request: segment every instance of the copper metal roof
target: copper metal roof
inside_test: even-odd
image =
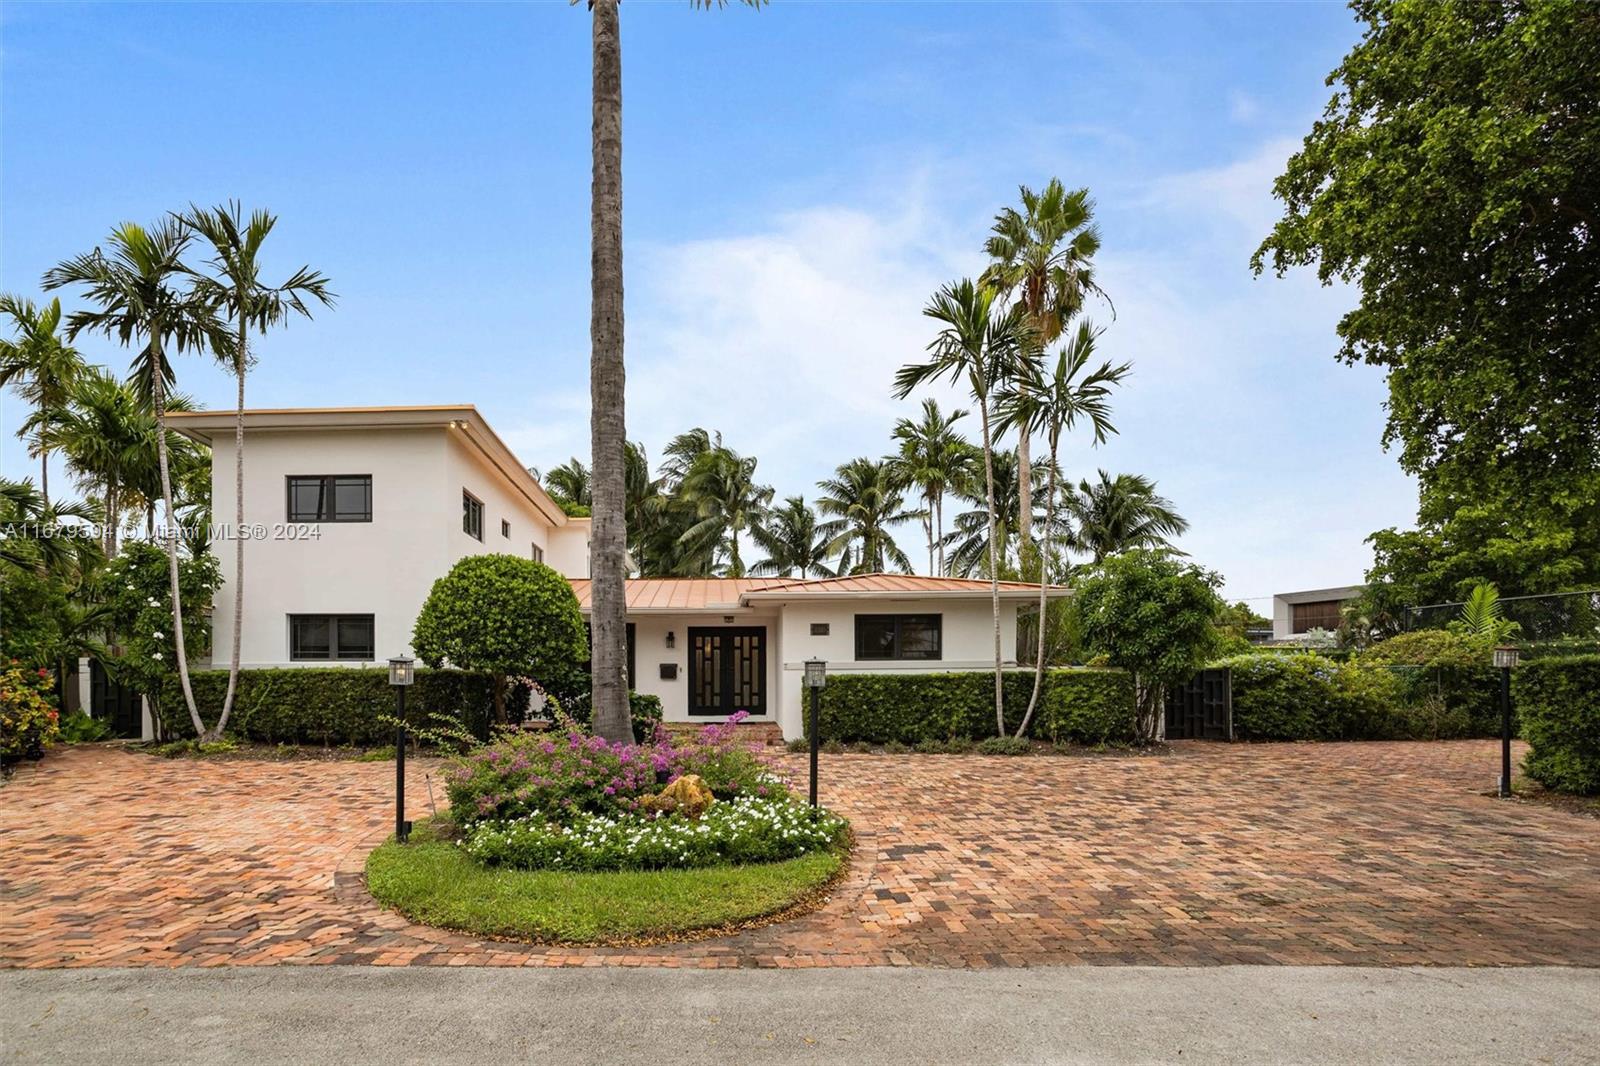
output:
[[[629,612],[658,612],[733,609],[748,605],[751,599],[778,601],[808,595],[947,596],[958,595],[989,595],[991,584],[988,580],[899,574],[871,574],[821,579],[763,578],[645,578],[626,581],[626,605]],[[1000,582],[1001,593],[1009,598],[1024,594],[1037,595],[1038,585],[1018,582]],[[583,611],[590,609],[590,579],[570,579]],[[1061,587],[1052,587],[1052,594],[1059,596],[1067,591]]]

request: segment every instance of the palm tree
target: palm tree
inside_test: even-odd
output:
[[[618,0],[590,0],[592,60],[591,313],[591,445],[595,487],[591,539],[591,593],[593,726],[596,733],[614,742],[628,742],[632,735],[626,668],[625,584],[627,567],[625,452],[626,448],[621,174],[622,164],[621,50]],[[690,0],[694,8],[725,7],[727,0]],[[742,0],[747,6],[758,7],[766,0]]]
[[[1081,481],[1077,491],[1067,501],[1067,507],[1077,525],[1073,548],[1091,555],[1093,563],[1098,564],[1107,556],[1134,549],[1175,551],[1167,539],[1187,531],[1189,523],[1175,511],[1171,502],[1156,493],[1154,481],[1139,475],[1120,474],[1113,478],[1101,468],[1097,482]]]
[[[990,403],[993,390],[1009,372],[1028,342],[1028,329],[1020,308],[998,309],[995,290],[966,279],[944,286],[924,310],[924,315],[940,323],[940,332],[928,347],[931,357],[928,362],[903,366],[895,376],[895,396],[903,399],[920,385],[947,376],[954,380],[964,379],[979,408],[984,459],[994,637],[994,679],[996,712],[1000,735],[1004,735],[1002,662],[998,570],[994,539],[995,518],[993,440]]]
[[[15,481],[0,478],[0,526],[6,533],[0,537],[0,575],[9,572],[49,573],[59,575],[83,570],[89,559],[86,553],[93,543],[81,537],[61,535],[62,519],[69,518],[92,524],[100,518],[98,508],[78,501],[49,503],[29,480]]]
[[[905,507],[902,484],[889,462],[860,457],[837,467],[835,476],[817,483],[823,492],[816,502],[820,514],[836,516],[819,527],[818,532],[827,539],[826,552],[840,555],[838,573],[880,573],[896,569],[906,573],[913,569],[909,559],[895,542],[888,528],[894,524],[921,517],[923,512]]]
[[[1093,205],[1086,188],[1067,192],[1059,179],[1052,178],[1041,193],[1020,186],[1021,211],[1007,206],[997,215],[984,251],[992,260],[982,279],[1024,307],[1039,353],[1063,334],[1072,316],[1082,308],[1087,294],[1104,295],[1094,282],[1090,260],[1101,244],[1098,230],[1092,221]],[[1026,430],[1018,439],[1021,492],[1019,547],[1026,568],[1031,542],[1031,440]]]
[[[783,505],[769,511],[766,523],[751,528],[752,538],[769,554],[752,568],[752,573],[759,575],[790,576],[803,579],[814,576],[830,577],[836,574],[828,565],[830,553],[829,538],[821,533],[816,512],[799,496],[790,496]]]
[[[1039,630],[1035,660],[1035,677],[1029,704],[1015,735],[1023,737],[1035,711],[1042,686],[1045,646],[1043,621],[1046,615],[1052,528],[1054,524],[1060,439],[1082,419],[1088,419],[1097,445],[1117,430],[1110,422],[1109,389],[1120,384],[1131,370],[1127,362],[1114,367],[1108,360],[1092,371],[1086,368],[1100,332],[1085,320],[1059,353],[1048,375],[1031,362],[1025,374],[997,398],[999,431],[1015,428],[1023,439],[1035,432],[1043,432],[1049,447],[1049,470],[1045,496],[1045,520],[1042,528],[1039,585]],[[1019,499],[1019,509],[1025,514],[1027,505]]]
[[[70,399],[48,431],[49,444],[65,456],[68,469],[84,488],[99,492],[104,518],[103,549],[108,559],[117,557],[117,537],[127,500],[124,491],[138,492],[137,486],[153,479],[144,475],[155,475],[154,447],[156,432],[155,418],[131,388],[101,367],[87,367],[72,386]]]
[[[246,375],[251,362],[248,333],[252,325],[259,333],[284,323],[292,313],[311,318],[310,299],[329,307],[333,299],[327,278],[304,265],[278,286],[266,285],[261,278],[260,250],[277,222],[276,216],[259,209],[246,222],[238,202],[233,201],[207,210],[193,205],[181,220],[211,246],[210,266],[215,274],[198,278],[198,291],[222,310],[237,326],[228,362],[236,380],[235,455],[235,500],[233,617],[228,681],[221,713],[209,736],[220,737],[231,715],[239,672],[244,592],[244,539],[240,534],[244,524],[244,424]]]
[[[65,261],[45,273],[45,289],[81,284],[98,309],[74,312],[69,318],[68,341],[87,330],[116,338],[126,346],[137,340],[142,343],[134,362],[135,382],[142,395],[147,396],[158,425],[165,425],[166,394],[176,376],[167,357],[169,345],[178,351],[205,346],[227,359],[234,343],[207,296],[177,285],[178,279],[193,276],[180,260],[194,234],[178,219],[170,218],[149,229],[125,222],[109,234],[109,253],[98,249]],[[168,558],[176,656],[182,691],[197,737],[206,730],[197,710],[189,678],[180,599],[176,524],[170,475],[167,434],[157,432],[159,478],[166,523],[164,538]]]
[[[696,458],[680,483],[679,490],[686,502],[692,505],[697,521],[680,535],[679,542],[691,552],[710,550],[725,553],[727,558],[727,576],[738,577],[745,575],[739,541],[742,534],[759,526],[764,520],[774,493],[773,487],[757,484],[754,477],[757,461],[754,457],[743,457],[731,449],[719,445]]]
[[[32,436],[30,455],[41,460],[40,492],[45,507],[49,505],[48,463],[51,450],[46,438],[50,421],[65,405],[70,388],[84,366],[79,353],[57,335],[63,311],[58,297],[41,309],[30,300],[7,294],[0,296],[0,314],[10,319],[17,335],[12,339],[0,339],[0,386],[12,385],[22,399],[33,407],[33,413],[19,428],[18,437]]]
[[[569,462],[553,467],[543,478],[545,486],[552,495],[571,504],[587,507],[593,505],[592,482],[589,469],[580,459],[573,457]]]
[[[899,453],[891,458],[894,470],[904,483],[918,487],[926,505],[924,524],[928,542],[928,570],[931,575],[943,572],[943,499],[948,491],[957,490],[974,480],[974,449],[954,428],[955,423],[967,414],[958,409],[947,416],[941,412],[936,400],[923,399],[922,420],[900,419],[892,434],[900,444]]]

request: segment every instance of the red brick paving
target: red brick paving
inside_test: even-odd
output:
[[[720,939],[650,948],[581,949],[497,943],[413,925],[375,905],[360,882],[361,862],[391,819],[392,768],[386,764],[169,761],[100,747],[63,750],[0,787],[0,967],[333,964],[756,966],[916,965],[972,967],[1075,963],[1187,965],[1237,963],[1428,965],[1600,964],[1600,823],[1573,813],[1483,797],[1498,765],[1492,741],[1431,744],[1185,745],[1172,757],[994,759],[970,756],[835,756],[824,759],[824,799],[853,817],[861,842],[850,876],[823,911],[795,921]],[[413,817],[428,811],[421,766],[412,785]]]

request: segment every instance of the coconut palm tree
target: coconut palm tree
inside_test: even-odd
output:
[[[179,219],[169,218],[148,229],[125,222],[110,233],[107,251],[99,248],[63,262],[45,273],[43,283],[46,290],[79,284],[98,309],[75,311],[68,319],[67,338],[69,342],[85,331],[101,333],[126,345],[140,343],[134,363],[135,384],[148,399],[158,425],[164,424],[167,393],[176,378],[167,351],[207,347],[224,359],[230,357],[233,341],[208,297],[182,283],[193,275],[181,260],[194,235]],[[181,688],[197,736],[206,733],[192,694],[185,646],[177,554],[178,539],[170,473],[167,434],[156,433],[161,496],[164,506],[166,548],[174,623],[174,641]]]
[[[791,496],[780,506],[770,510],[765,523],[751,529],[753,540],[769,554],[751,569],[755,575],[789,576],[799,578],[836,576],[829,566],[829,538],[822,534],[816,512],[806,504],[802,496]]]
[[[1067,501],[1067,508],[1077,526],[1072,547],[1091,555],[1093,563],[1098,564],[1107,556],[1134,549],[1175,551],[1167,538],[1186,532],[1189,523],[1174,510],[1171,501],[1157,494],[1154,481],[1139,475],[1121,473],[1114,478],[1101,468],[1096,482],[1081,481],[1076,492]]]
[[[632,736],[626,669],[625,579],[627,571],[624,326],[622,234],[622,126],[619,0],[589,0],[591,15],[592,87],[591,284],[591,437],[594,490],[591,554],[593,727],[596,733],[616,742],[627,742]],[[726,7],[727,0],[691,0],[692,8]],[[760,7],[766,0],[741,0],[748,6]]]
[[[551,495],[572,504],[587,507],[592,505],[592,482],[589,468],[576,456],[566,463],[556,466],[546,473],[543,478],[544,485]]]
[[[928,573],[943,573],[943,501],[946,493],[975,482],[976,451],[953,426],[968,413],[960,409],[945,416],[934,399],[923,399],[922,420],[900,419],[892,434],[899,443],[899,452],[890,459],[894,472],[905,484],[915,486],[920,492],[926,505],[923,522],[928,543]]]
[[[208,736],[220,737],[231,715],[239,672],[244,596],[244,538],[238,533],[244,527],[244,424],[246,375],[252,361],[248,332],[253,326],[259,333],[286,322],[292,313],[311,318],[310,300],[329,307],[334,299],[326,277],[304,265],[279,285],[268,285],[261,278],[260,252],[278,217],[259,209],[246,220],[237,201],[230,202],[207,210],[194,205],[180,220],[210,246],[210,274],[197,277],[197,291],[220,309],[235,324],[234,341],[228,362],[236,381],[235,448],[235,500],[233,617],[228,682],[220,715]]]
[[[1035,432],[1043,434],[1050,448],[1039,569],[1039,619],[1045,619],[1057,488],[1057,474],[1061,437],[1085,419],[1093,430],[1093,441],[1097,446],[1116,430],[1110,420],[1110,388],[1121,384],[1131,369],[1127,362],[1114,366],[1107,360],[1092,371],[1087,367],[1100,332],[1085,320],[1059,352],[1048,372],[1033,363],[997,397],[997,426],[1002,433],[1014,428],[1023,439]],[[1023,737],[1035,712],[1042,685],[1045,643],[1042,623],[1037,641],[1034,683],[1029,703],[1015,735]],[[1019,499],[1019,509],[1025,513],[1026,504]]]
[[[1090,294],[1104,295],[1093,280],[1091,260],[1101,243],[1098,228],[1092,223],[1093,205],[1086,188],[1068,192],[1058,178],[1052,178],[1040,193],[1020,186],[1021,211],[1007,206],[996,217],[985,250],[991,261],[982,280],[1024,307],[1038,353],[1057,340]],[[1032,487],[1030,437],[1025,431],[1018,439],[1021,492],[1019,547],[1026,565],[1031,547]]]
[[[841,556],[837,573],[879,573],[894,570],[909,572],[913,569],[909,559],[894,541],[890,527],[901,522],[922,517],[923,512],[905,507],[903,486],[889,462],[860,457],[837,467],[835,476],[817,483],[823,494],[816,500],[819,513],[835,517],[817,528],[820,534],[828,539],[826,553]]]
[[[720,444],[696,458],[682,479],[679,490],[686,503],[692,506],[696,521],[680,535],[679,543],[692,554],[710,551],[726,555],[726,576],[739,577],[745,573],[739,544],[741,535],[759,526],[764,520],[775,490],[771,487],[758,484],[754,477],[757,461],[754,457],[744,457]]]
[[[904,365],[895,376],[895,396],[902,399],[923,384],[945,377],[964,381],[979,408],[984,462],[994,638],[994,680],[996,712],[1000,735],[1004,735],[1002,658],[998,576],[999,563],[995,553],[994,457],[991,406],[993,392],[1032,340],[1021,307],[998,308],[995,289],[964,279],[943,287],[924,310],[924,315],[939,323],[939,333],[928,347],[930,358],[926,363]]]
[[[51,450],[46,435],[50,421],[65,405],[69,391],[84,365],[77,350],[63,341],[57,332],[63,315],[59,297],[41,308],[29,300],[8,294],[0,295],[0,316],[10,319],[15,335],[12,339],[0,339],[0,387],[10,384],[34,411],[18,430],[18,437],[30,437],[29,454],[41,462],[39,491],[45,506],[49,505],[48,463]]]

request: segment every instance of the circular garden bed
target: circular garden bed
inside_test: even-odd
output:
[[[799,913],[819,901],[847,864],[849,825],[835,813],[809,808],[758,753],[735,739],[733,725],[708,727],[689,740],[660,734],[644,745],[612,745],[570,723],[553,734],[511,734],[454,760],[443,772],[451,805],[447,816],[419,824],[409,843],[387,842],[367,858],[367,885],[377,899],[415,921],[494,938],[590,944],[650,942],[704,936]]]

